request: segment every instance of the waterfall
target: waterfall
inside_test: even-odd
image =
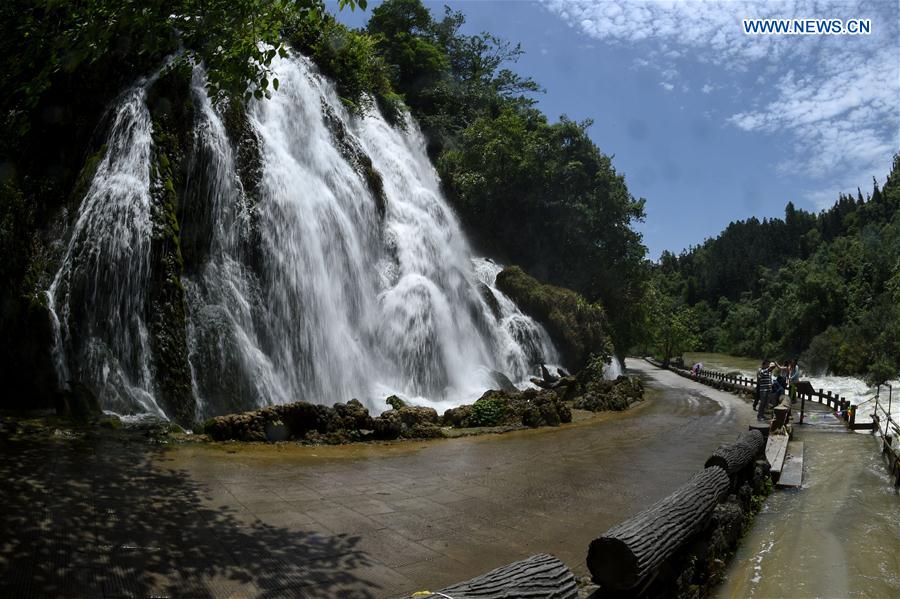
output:
[[[66,387],[71,379],[76,379],[93,390],[105,408],[124,413],[147,412],[163,415],[155,400],[146,319],[146,293],[149,275],[151,226],[150,163],[152,136],[150,116],[145,103],[145,85],[140,85],[125,93],[113,117],[105,151],[88,190],[82,201],[60,266],[47,292],[55,340],[53,354],[61,386]]]
[[[220,114],[206,95],[202,68],[195,69],[192,90],[196,117],[193,148],[180,216],[182,245],[189,260],[182,280],[187,304],[187,344],[199,417],[300,400],[326,404],[358,398],[376,413],[386,409],[384,398],[392,393],[440,409],[471,401],[506,377],[523,386],[539,362],[556,363],[560,360],[546,332],[493,285],[501,266],[473,256],[454,213],[441,193],[439,179],[426,154],[424,137],[408,115],[404,127],[393,127],[375,110],[364,116],[348,115],[331,85],[306,58],[292,56],[273,63],[281,88],[270,99],[251,102],[246,115],[260,152],[259,182],[246,192],[236,166],[236,150]],[[48,293],[59,322],[60,380],[68,380],[67,367],[100,393],[104,408],[125,412],[160,411],[154,400],[146,324],[151,202],[149,188],[152,130],[141,88],[124,99],[109,137],[109,149],[82,204],[65,259]]]

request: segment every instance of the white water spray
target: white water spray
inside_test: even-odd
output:
[[[180,216],[182,242],[189,264],[183,279],[188,309],[187,342],[199,417],[299,400],[329,404],[357,397],[377,413],[385,409],[384,397],[395,394],[441,409],[476,399],[486,389],[499,387],[504,376],[524,385],[538,362],[557,363],[559,358],[546,332],[493,286],[501,266],[472,256],[456,218],[440,192],[437,174],[428,160],[422,133],[408,116],[405,131],[391,126],[377,113],[355,118],[347,113],[331,86],[306,59],[293,57],[273,63],[281,86],[271,99],[252,103],[247,118],[259,142],[261,177],[254,198],[245,192],[237,172],[234,147],[220,116],[205,94],[202,70],[194,74],[195,142]],[[59,320],[60,378],[75,376],[99,392],[105,408],[125,413],[160,412],[155,402],[146,318],[149,291],[151,124],[142,88],[128,95],[118,110],[107,153],[82,205],[65,260],[48,293]],[[383,186],[383,212],[363,167],[348,154],[347,148],[370,161]]]
[[[47,293],[55,340],[53,351],[60,384],[65,387],[73,378],[89,386],[98,396],[104,408],[122,412],[146,412],[162,414],[154,398],[146,314],[150,255],[151,221],[150,187],[151,121],[145,102],[145,86],[139,86],[126,92],[114,115],[104,154],[80,208],[61,264]]]

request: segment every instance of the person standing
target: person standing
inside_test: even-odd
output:
[[[788,363],[788,374],[789,396],[792,404],[796,402],[797,390],[797,384],[799,381],[800,376],[799,367],[797,359],[791,359]]]
[[[776,366],[774,362],[767,363],[765,359],[761,367],[758,372],[757,379],[758,407],[757,405],[757,421],[765,421],[765,412],[768,406],[770,393],[772,386],[772,371]]]

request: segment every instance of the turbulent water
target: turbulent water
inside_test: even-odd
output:
[[[860,378],[847,376],[838,376],[827,374],[811,374],[804,371],[801,363],[801,380],[809,382],[815,390],[822,390],[847,399],[857,406],[857,422],[871,422],[870,416],[874,410],[877,389],[873,388]],[[699,360],[708,368],[721,371],[736,371],[749,378],[757,378],[756,362],[743,358],[737,358],[723,354],[691,354],[690,358]],[[891,412],[895,420],[900,420],[900,381],[890,381],[893,388],[893,395],[891,405]],[[888,408],[888,387],[882,387],[879,400],[884,410]]]
[[[440,192],[438,178],[425,152],[425,142],[415,122],[407,117],[404,127],[391,127],[375,110],[363,118],[348,116],[330,84],[301,56],[276,61],[274,67],[281,86],[271,99],[252,103],[248,116],[261,150],[261,177],[256,194],[245,193],[235,166],[235,152],[221,118],[204,93],[202,70],[195,69],[193,91],[196,110],[195,141],[182,209],[182,245],[193,258],[183,278],[188,310],[187,341],[194,394],[201,416],[297,400],[328,404],[356,397],[381,412],[385,396],[396,393],[439,409],[472,400],[505,376],[522,385],[540,362],[557,363],[559,358],[545,331],[493,286],[500,265],[473,257],[456,218]],[[148,306],[151,222],[150,166],[153,130],[141,87],[135,89],[120,104],[108,141],[108,151],[81,206],[64,261],[48,293],[57,331],[58,368],[61,380],[78,379],[95,389],[105,408],[124,413],[160,412],[154,399],[153,363],[144,316]],[[355,156],[368,157],[383,186],[383,208],[372,188]]]
[[[66,388],[72,380],[94,389],[104,408],[122,412],[139,411],[162,414],[154,398],[147,324],[144,319],[150,266],[151,210],[150,186],[151,120],[145,102],[145,89],[143,85],[127,91],[114,114],[105,154],[100,162],[88,191],[81,204],[61,265],[47,293],[48,304],[51,309],[56,345],[53,352],[60,384]]]

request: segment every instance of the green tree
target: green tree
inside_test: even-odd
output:
[[[664,365],[668,365],[671,359],[685,352],[696,349],[699,344],[698,324],[696,315],[692,309],[682,303],[680,299],[670,294],[668,288],[672,280],[666,281],[664,277],[656,276],[648,287],[647,300],[649,307],[649,334],[655,353],[661,358]]]

